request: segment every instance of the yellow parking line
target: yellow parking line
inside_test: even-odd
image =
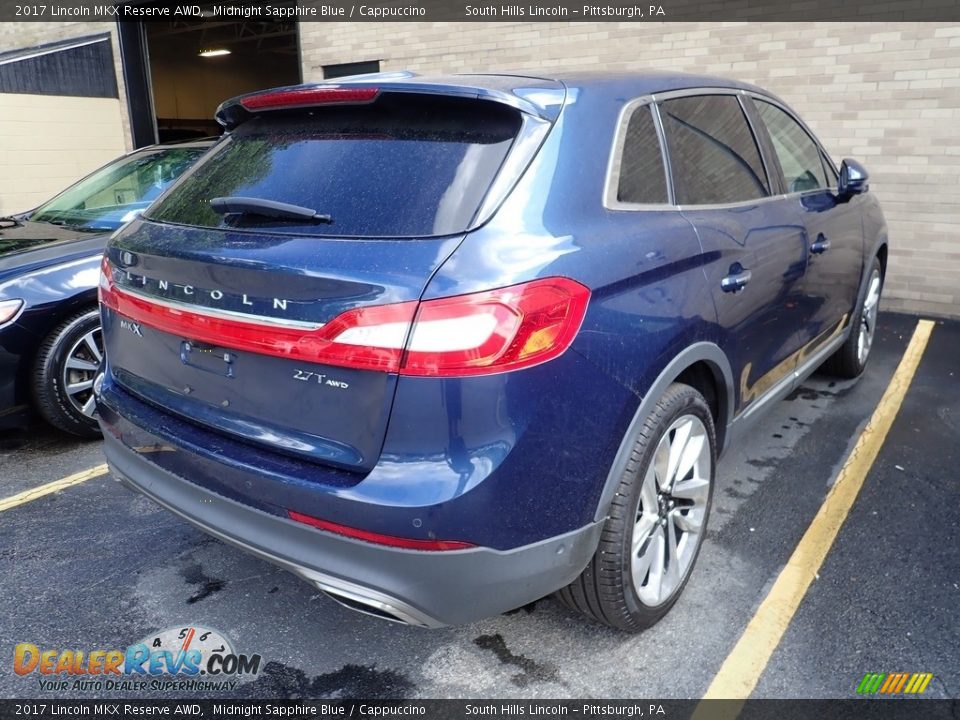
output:
[[[61,490],[87,481],[108,473],[107,464],[102,464],[95,467],[31,489],[0,500],[0,511],[4,511]]]
[[[805,594],[820,568],[852,506],[900,408],[926,347],[934,325],[932,321],[920,319],[909,344],[884,394],[841,469],[823,504],[773,585],[705,693],[704,699],[734,699],[740,702],[698,706],[693,719],[737,718],[744,703],[753,691]]]

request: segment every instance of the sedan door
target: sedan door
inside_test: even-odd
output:
[[[766,99],[755,97],[753,101],[761,132],[768,132],[774,162],[781,174],[784,191],[791,207],[803,223],[805,236],[804,246],[807,262],[806,274],[799,287],[805,314],[804,323],[808,339],[802,354],[806,359],[825,343],[838,336],[848,322],[857,297],[862,267],[863,239],[861,220],[860,197],[840,201],[836,194],[836,172],[815,140],[796,118],[783,107]]]
[[[802,333],[804,315],[798,302],[805,269],[804,228],[768,179],[754,134],[735,91],[680,97],[661,101],[659,110],[668,147],[676,203],[697,230],[704,254],[707,286],[714,300],[722,336],[720,344],[730,360],[737,389],[736,413],[744,412],[756,399],[775,388],[789,388],[799,351],[807,339]]]

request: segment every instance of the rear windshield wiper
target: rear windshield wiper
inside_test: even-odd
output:
[[[299,220],[320,223],[332,223],[331,215],[321,214],[310,208],[286,203],[258,198],[231,196],[214,198],[210,200],[210,208],[222,215],[233,214],[246,215],[289,220]]]

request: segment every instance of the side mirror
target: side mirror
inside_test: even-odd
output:
[[[855,195],[867,192],[869,176],[865,167],[857,161],[849,158],[843,160],[840,167],[838,186],[838,194],[842,197],[848,198]]]

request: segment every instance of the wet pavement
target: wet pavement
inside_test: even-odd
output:
[[[913,316],[882,315],[870,368],[860,382],[840,382],[817,374],[760,421],[747,441],[730,449],[720,463],[708,538],[684,595],[663,622],[638,636],[623,635],[580,618],[550,599],[466,627],[429,631],[379,621],[344,609],[298,578],[207,536],[105,476],[0,512],[0,696],[8,698],[129,696],[171,697],[165,692],[55,692],[40,690],[37,674],[17,677],[11,661],[15,644],[29,642],[46,649],[120,649],[172,626],[215,628],[240,652],[261,654],[264,664],[257,679],[203,697],[526,697],[605,697],[688,698],[701,696],[816,513],[834,477],[884,391],[917,322]],[[960,323],[938,323],[910,391],[845,526],[757,686],[754,697],[852,697],[865,672],[933,672],[925,697],[957,697],[960,692],[960,537],[960,506],[956,473],[960,427]],[[40,426],[0,435],[0,499],[103,463],[99,442],[77,442]]]

